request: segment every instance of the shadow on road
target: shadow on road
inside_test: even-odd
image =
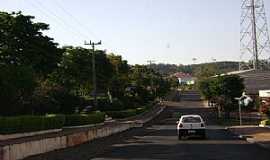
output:
[[[268,150],[264,150],[253,144],[250,144],[243,140],[238,139],[238,137],[232,134],[223,127],[217,125],[217,113],[210,108],[199,107],[189,108],[176,107],[169,107],[161,114],[152,121],[144,126],[143,128],[135,128],[118,134],[92,141],[91,142],[74,147],[52,152],[46,154],[28,158],[28,160],[87,160],[91,159],[98,160],[131,160],[135,159],[140,160],[163,160],[167,159],[178,160],[248,160],[268,160],[270,156],[270,152]],[[207,126],[207,132],[206,130],[207,139],[201,140],[203,139],[190,138],[179,141],[177,137],[176,125],[177,117],[172,116],[177,112],[184,114],[198,114],[202,116],[206,122]]]
[[[145,128],[144,134],[139,134],[128,139],[122,141],[116,144],[112,145],[111,149],[106,151],[103,155],[94,160],[111,159],[116,159],[120,160],[131,159],[178,159],[222,159],[226,160],[230,159],[240,159],[245,158],[245,160],[252,160],[256,156],[256,159],[264,159],[270,154],[267,152],[262,152],[255,146],[239,139],[231,134],[227,131],[222,129],[211,129],[207,130],[207,139],[203,140],[195,138],[190,138],[185,140],[177,141],[176,130],[172,125],[164,126],[154,125],[154,126]],[[260,155],[256,155],[255,154],[256,152],[260,152]],[[251,152],[245,152],[247,151],[253,151]]]

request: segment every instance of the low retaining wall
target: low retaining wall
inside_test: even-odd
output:
[[[109,136],[113,134],[119,133],[135,127],[142,127],[144,123],[146,123],[154,118],[161,113],[164,109],[164,107],[159,107],[159,109],[150,115],[133,121],[120,122],[116,122],[93,127],[69,131],[65,132],[57,133],[50,135],[22,139],[17,141],[3,143],[0,143],[0,160],[16,160],[25,158],[29,156],[40,154],[56,150],[74,146],[96,139],[103,137]]]
[[[0,140],[17,139],[15,138],[27,137],[39,135],[49,133],[59,132],[63,130],[61,129],[52,129],[50,130],[38,131],[34,132],[22,133],[12,134],[8,134],[6,135],[0,134]]]

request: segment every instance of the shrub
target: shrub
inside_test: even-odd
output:
[[[113,103],[110,103],[108,99],[104,99],[104,100],[98,102],[98,109],[102,111],[117,111],[124,110],[125,108],[125,107],[122,101],[118,100],[119,99],[115,99],[114,98]]]
[[[261,112],[265,114],[270,115],[270,107],[269,106],[263,105],[262,108]]]
[[[30,112],[26,107],[25,109],[25,104],[28,104],[30,101],[30,99],[36,85],[36,84],[32,67],[20,66],[6,66],[1,65],[1,61],[0,63],[0,100],[1,101],[0,114],[2,116],[12,116],[22,114],[27,114],[31,113],[31,109]]]
[[[262,121],[261,120],[261,125],[270,125],[270,119]]]
[[[57,84],[49,79],[42,81],[37,88],[36,88],[31,100],[30,111],[35,112],[33,113],[42,115],[48,113],[74,114],[76,108],[79,107],[83,107],[86,102],[86,100],[85,99],[81,97],[76,95],[63,86]]]
[[[6,117],[1,117],[0,120],[0,133],[3,134],[21,133],[26,132],[40,131],[42,130],[55,129],[62,128],[64,124],[65,118],[63,115],[56,115],[52,116],[26,116]]]
[[[133,109],[127,109],[129,110],[117,111],[107,111],[106,114],[111,117],[116,119],[120,119],[130,117],[137,115],[138,111],[139,110]]]
[[[136,108],[136,114],[140,114],[148,110],[146,109],[148,108]]]
[[[94,124],[101,123],[105,121],[105,113],[101,112],[94,112],[96,113],[86,114],[76,114],[66,115],[65,127],[66,126],[78,126],[83,125]]]

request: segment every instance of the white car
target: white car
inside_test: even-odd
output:
[[[177,127],[178,139],[181,140],[182,138],[183,137],[192,135],[193,136],[199,136],[203,138],[207,137],[206,136],[205,131],[205,123],[201,117],[202,116],[196,115],[183,115],[177,122]]]

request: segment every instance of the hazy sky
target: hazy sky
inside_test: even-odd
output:
[[[191,59],[195,57],[198,59],[197,63],[202,62],[209,62],[214,58],[219,61],[224,60],[238,60],[240,55],[240,37],[240,11],[241,0],[0,0],[0,10],[5,11],[17,11],[21,10],[25,14],[35,15],[36,20],[50,24],[50,31],[46,33],[61,45],[78,45],[83,46],[85,40],[103,40],[104,44],[99,48],[120,54],[132,64],[137,63],[141,64],[146,62],[151,59],[157,62],[181,64],[193,63]],[[265,0],[265,5],[269,22],[270,20],[270,0]]]

